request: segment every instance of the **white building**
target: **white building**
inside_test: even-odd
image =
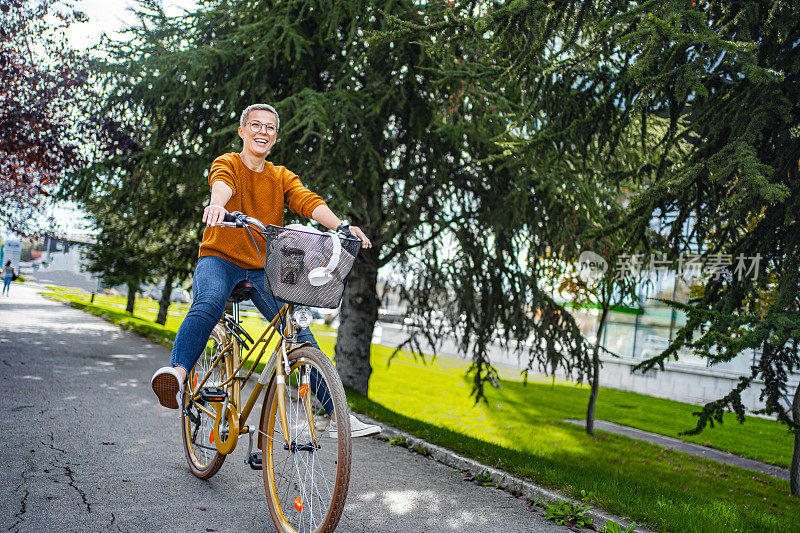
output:
[[[757,361],[758,353],[748,349],[731,360],[710,366],[707,361],[688,350],[679,351],[677,360],[666,361],[664,371],[657,368],[644,373],[631,371],[639,363],[662,352],[675,337],[676,333],[687,321],[684,313],[656,300],[655,298],[686,302],[690,286],[673,272],[668,272],[659,279],[653,278],[651,288],[644,292],[637,308],[622,308],[609,313],[602,338],[604,347],[620,357],[603,354],[600,381],[601,386],[640,393],[689,403],[702,404],[722,398],[736,386],[740,377],[750,375],[753,363]],[[600,315],[600,309],[583,308],[571,311],[586,338],[594,342]],[[755,381],[741,396],[747,410],[754,411],[765,407],[759,399],[762,382]],[[793,374],[789,381],[789,390],[794,392],[800,376]],[[786,397],[785,407],[791,407],[791,397]]]
[[[83,268],[83,262],[82,251],[93,244],[93,239],[85,235],[61,235],[56,238],[46,238],[42,256],[24,269],[23,273],[32,280],[38,283],[80,288],[90,292],[98,290],[99,286],[98,280]]]

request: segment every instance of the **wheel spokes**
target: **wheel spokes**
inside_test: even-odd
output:
[[[196,467],[202,470],[212,463],[218,452],[213,441],[213,431],[215,420],[202,410],[196,407],[191,399],[197,392],[196,386],[204,381],[207,375],[211,374],[205,382],[204,386],[216,386],[223,382],[219,364],[212,366],[219,352],[219,345],[216,340],[212,340],[201,355],[190,374],[185,395],[189,400],[189,408],[192,412],[188,418],[196,418],[189,423],[191,429],[189,447]]]
[[[269,446],[273,452],[273,471],[276,497],[286,519],[293,528],[300,532],[313,531],[323,524],[333,499],[337,467],[338,449],[336,445],[331,446],[332,440],[323,438],[328,432],[317,430],[317,446],[313,438],[309,419],[302,399],[297,392],[297,385],[302,383],[298,369],[305,365],[299,364],[287,380],[286,393],[286,413],[291,442],[288,450],[285,449],[283,438],[280,432],[280,416],[278,412],[274,412],[267,437]],[[314,397],[313,412],[324,411],[319,398]]]

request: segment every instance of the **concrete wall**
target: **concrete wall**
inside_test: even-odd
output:
[[[643,374],[639,372],[632,373],[631,369],[641,361],[629,359],[602,358],[601,386],[701,405],[722,398],[734,388],[739,381],[740,373],[712,367],[699,367],[678,363],[665,363],[665,370],[655,369]],[[758,398],[763,382],[756,382],[742,394],[743,405],[751,412],[765,407]],[[798,385],[798,376],[794,375],[789,382],[790,395]],[[791,405],[791,395],[788,399],[788,404],[784,403],[784,407]]]

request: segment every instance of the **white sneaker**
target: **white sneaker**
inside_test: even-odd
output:
[[[383,429],[377,425],[364,423],[357,419],[354,415],[350,414],[351,438],[363,437],[380,433]],[[334,439],[338,439],[338,429],[335,421],[331,421],[330,425],[328,429],[329,437]]]
[[[151,386],[158,398],[162,406],[172,409],[178,409],[182,399],[184,386],[179,373],[175,368],[167,366],[159,369],[155,372],[151,379]]]
[[[317,432],[322,432],[328,430],[333,422],[329,418],[322,416],[315,416],[314,420],[315,426]]]

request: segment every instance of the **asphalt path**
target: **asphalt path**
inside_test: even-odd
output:
[[[0,420],[5,433],[0,448],[0,492],[0,526],[9,531],[175,531],[187,532],[274,531],[266,506],[261,475],[245,466],[246,436],[215,477],[205,481],[195,478],[188,470],[183,453],[177,411],[161,408],[148,384],[153,371],[169,361],[169,350],[142,339],[103,320],[39,296],[35,286],[14,283],[10,297],[0,296]],[[337,532],[536,532],[569,530],[544,521],[520,500],[503,491],[466,481],[460,472],[375,438],[354,439],[352,476],[346,507]]]

